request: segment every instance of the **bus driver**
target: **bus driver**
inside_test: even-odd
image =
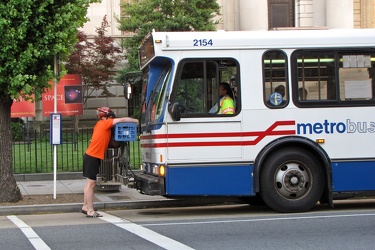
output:
[[[233,92],[229,84],[225,82],[223,82],[219,84],[220,107],[218,113],[217,110],[218,110],[217,103],[210,109],[209,113],[225,114],[234,114],[235,112],[235,108]]]

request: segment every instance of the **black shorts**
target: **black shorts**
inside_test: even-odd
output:
[[[84,154],[83,159],[83,176],[87,178],[92,180],[96,180],[96,177],[99,172],[99,168],[101,163],[101,160],[98,158],[93,157],[86,154]]]

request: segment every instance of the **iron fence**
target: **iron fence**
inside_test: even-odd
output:
[[[35,173],[48,173],[53,172],[53,145],[50,144],[50,134],[49,130],[38,132],[36,130],[31,133],[27,133],[20,137],[21,139],[13,142],[12,147],[12,155],[13,159],[12,164],[13,174]],[[76,132],[72,130],[64,130],[62,134],[62,144],[57,146],[57,172],[78,172],[82,171],[83,165],[83,155],[88,145],[92,135],[92,128],[85,128]],[[139,141],[129,142],[130,154],[130,169],[139,169],[141,161]]]

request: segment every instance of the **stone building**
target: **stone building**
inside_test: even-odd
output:
[[[330,29],[345,28],[375,28],[375,0],[217,0],[221,7],[221,22],[217,28],[230,31],[235,30],[271,30],[280,27],[317,28],[326,28]]]

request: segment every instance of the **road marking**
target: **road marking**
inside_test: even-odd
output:
[[[229,220],[209,221],[187,222],[182,222],[160,223],[156,223],[142,224],[142,226],[159,226],[180,225],[187,225],[208,224],[226,223],[247,222],[255,222],[270,221],[291,220],[313,219],[331,218],[350,217],[372,216],[375,216],[375,213],[370,213],[372,214],[359,214],[337,215],[330,215],[312,216],[308,216],[286,217],[282,217],[266,218],[256,219],[234,220]]]
[[[183,250],[187,249],[191,250],[192,248],[179,242],[148,229],[121,218],[103,212],[99,212],[104,215],[103,217],[99,217],[100,219],[113,224],[132,233],[153,243],[163,248],[168,249],[176,249]]]
[[[7,216],[7,218],[13,222],[24,234],[28,239],[34,247],[35,249],[40,250],[44,250],[51,249],[35,232],[33,229],[16,216]]]

